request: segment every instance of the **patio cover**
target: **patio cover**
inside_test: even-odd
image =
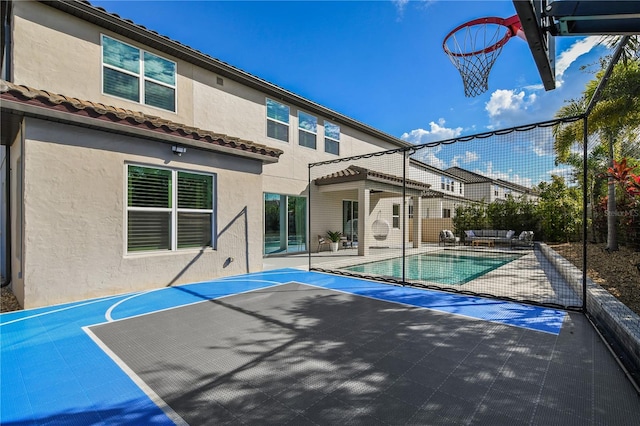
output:
[[[321,193],[350,190],[358,190],[359,209],[358,216],[361,225],[358,231],[358,240],[365,243],[358,244],[358,255],[363,256],[368,254],[369,246],[367,242],[370,236],[364,232],[371,227],[370,210],[370,194],[374,193],[381,197],[395,197],[402,196],[404,190],[405,196],[413,197],[414,217],[421,217],[419,200],[429,192],[431,185],[425,183],[388,174],[353,165],[350,165],[345,169],[315,179],[314,182]],[[414,221],[413,234],[418,236],[414,240],[414,247],[421,241],[421,232],[420,221]]]

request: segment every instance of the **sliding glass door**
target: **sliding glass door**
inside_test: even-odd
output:
[[[343,200],[343,233],[347,238],[351,245],[355,245],[357,241],[358,233],[358,202],[349,200]]]
[[[306,231],[307,201],[305,197],[293,196],[281,194],[264,193],[264,254],[269,254],[303,252],[307,250]]]

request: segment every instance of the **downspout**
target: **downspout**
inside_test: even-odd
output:
[[[6,146],[5,151],[5,155],[3,161],[5,164],[5,202],[3,202],[3,207],[5,211],[5,231],[3,236],[5,241],[5,255],[3,260],[5,263],[5,281],[0,284],[1,287],[5,287],[10,285],[12,276],[11,269],[11,226],[10,228],[11,220],[11,213],[10,202],[11,198],[10,163],[10,146]]]
[[[6,145],[5,150],[5,154],[3,159],[5,166],[5,199],[3,203],[3,207],[5,211],[5,231],[3,237],[5,241],[5,251],[3,260],[5,263],[5,281],[0,284],[1,288],[11,285],[12,270],[11,251],[11,185],[10,172],[11,168],[10,145]],[[0,56],[1,64],[0,62],[1,78],[7,81],[13,81],[12,68],[11,69],[12,59],[12,30],[11,26],[12,18],[12,1],[3,1],[1,13],[2,17],[1,28],[2,35]]]
[[[312,221],[311,214],[311,191],[312,193],[311,184],[312,186],[311,179],[311,168],[312,166],[310,162],[308,165],[308,185],[307,208],[307,216],[306,221],[307,219],[306,234],[307,240],[308,262],[308,270],[310,271],[312,267],[311,250],[312,249],[311,244],[311,219]]]
[[[12,19],[12,1],[2,1],[2,9],[0,13],[2,17],[1,29],[0,60],[1,78],[7,81],[13,81],[12,68],[12,29],[11,25]]]

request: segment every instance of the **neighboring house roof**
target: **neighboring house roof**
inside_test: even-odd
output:
[[[511,182],[500,179],[495,180],[501,185],[515,190],[521,192],[526,193],[539,194],[537,193],[539,192],[534,189],[530,188]]]
[[[446,171],[456,176],[468,184],[489,182],[503,186],[524,193],[538,194],[536,190],[511,182],[500,179],[493,179],[474,172],[469,171],[458,167],[453,167],[446,169]]]
[[[455,176],[460,179],[465,183],[476,183],[489,182],[493,180],[482,175],[457,167],[451,167],[445,170],[445,171]]]
[[[86,125],[90,122],[92,127],[100,127],[113,131],[159,140],[166,143],[181,143],[185,145],[240,156],[249,157],[267,162],[276,162],[283,151],[253,142],[185,125],[139,112],[65,96],[0,80],[0,95],[2,110],[17,113],[72,122]]]
[[[105,9],[91,5],[87,0],[71,0],[69,1],[40,1],[45,4],[107,29],[165,53],[255,89],[284,102],[303,108],[309,112],[314,112],[332,121],[343,124],[394,145],[402,147],[413,146],[413,144],[402,140],[300,96],[235,67],[149,29],[113,13],[109,13]]]
[[[441,198],[447,200],[458,202],[476,203],[477,201],[462,196],[452,195],[445,192],[438,191],[430,189],[422,194],[422,198]]]
[[[411,180],[405,180],[400,177],[371,170],[359,166],[349,165],[346,169],[321,177],[315,179],[315,185],[329,185],[338,183],[349,182],[364,180],[374,181],[389,184],[396,186],[402,186],[406,181],[406,188],[415,189],[423,191],[428,191],[431,185],[422,182]]]
[[[409,158],[410,162],[415,166],[423,169],[428,170],[438,175],[445,176],[456,179],[460,179],[459,177],[445,170],[440,169],[436,167],[425,163],[413,158]]]

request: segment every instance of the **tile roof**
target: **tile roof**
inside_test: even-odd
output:
[[[204,147],[210,146],[211,151],[217,148],[225,148],[224,152],[231,152],[238,150],[237,155],[244,153],[251,153],[276,159],[282,154],[282,150],[268,147],[268,146],[211,131],[189,126],[139,112],[74,98],[0,80],[0,98],[4,101],[13,101],[43,108],[47,110],[54,110],[94,118],[98,127],[101,120],[122,125],[122,131],[126,132],[128,128],[139,128],[150,131],[161,141],[164,134],[185,139],[187,146],[192,141],[205,142]],[[5,102],[3,108],[7,107]]]
[[[409,161],[416,167],[428,170],[434,173],[438,174],[442,176],[446,176],[459,179],[459,177],[451,173],[439,168],[426,163],[418,159],[414,158],[410,158]]]
[[[539,192],[535,189],[531,188],[511,182],[500,179],[496,179],[501,185],[506,186],[521,192],[537,194]]]
[[[460,179],[465,183],[472,183],[489,182],[493,180],[488,177],[457,167],[451,167],[445,170],[445,171],[456,176]]]
[[[427,191],[432,186],[422,182],[411,180],[405,180],[400,177],[375,171],[358,166],[350,165],[346,169],[321,177],[315,179],[315,185],[328,185],[338,183],[363,180],[369,180],[392,184],[398,186],[402,186],[403,182],[406,182],[407,188]]]
[[[465,182],[470,184],[474,183],[491,182],[495,184],[499,184],[524,193],[537,193],[537,191],[531,188],[526,187],[512,182],[499,179],[493,179],[474,172],[469,171],[458,167],[452,167],[445,170],[455,176],[456,176]]]
[[[422,194],[422,198],[440,198],[458,202],[475,202],[477,201],[472,199],[461,196],[453,195],[449,193],[439,191],[431,189],[430,189]]]

